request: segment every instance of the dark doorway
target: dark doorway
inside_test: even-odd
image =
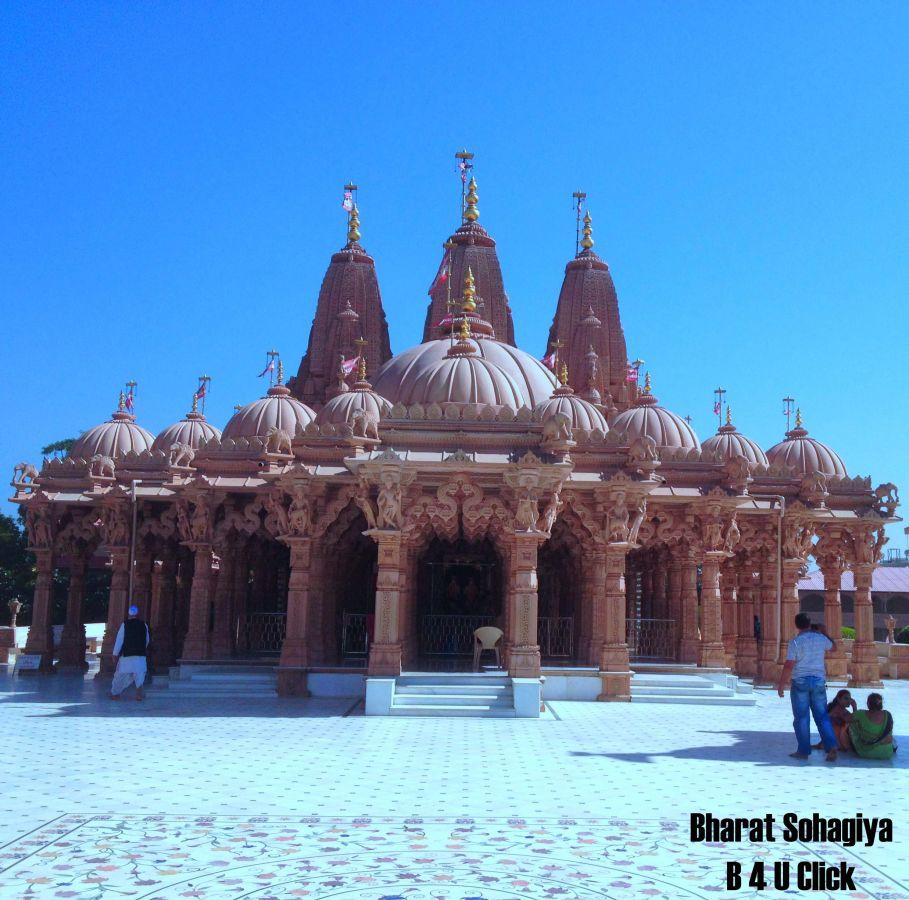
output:
[[[503,628],[503,566],[494,545],[489,539],[472,543],[463,540],[448,542],[436,539],[429,546],[419,561],[417,586],[418,594],[417,613],[420,657],[429,660],[454,660],[473,657],[473,633],[476,628],[491,625]]]
[[[578,641],[577,628],[579,620],[581,584],[581,555],[580,550],[563,521],[559,520],[553,529],[552,538],[541,546],[538,556],[538,640],[542,660],[550,664],[566,664],[575,662]]]

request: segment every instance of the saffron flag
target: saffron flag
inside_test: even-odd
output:
[[[450,251],[446,249],[435,277],[429,289],[428,293],[431,295],[434,290],[439,286],[445,284],[450,274]]]
[[[268,374],[274,371],[274,360],[275,359],[271,358],[266,366],[263,370],[258,377],[263,377]]]
[[[637,382],[639,375],[638,368],[632,365],[628,365],[626,375],[626,382],[631,383]]]
[[[541,359],[544,365],[551,370],[553,370],[555,364],[556,358],[556,354],[554,350],[553,352],[546,356]]]
[[[350,212],[352,211],[354,205],[351,190],[345,191],[342,203],[342,207],[345,211]]]
[[[357,356],[348,360],[344,360],[341,365],[345,375],[349,375],[355,371],[360,357]]]

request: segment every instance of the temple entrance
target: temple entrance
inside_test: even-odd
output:
[[[489,539],[472,543],[462,540],[451,542],[435,539],[420,558],[417,575],[418,601],[417,605],[418,651],[421,661],[433,668],[462,668],[469,666],[473,651],[473,633],[476,628],[492,625],[504,629],[503,600],[503,566],[493,543]]]
[[[562,518],[554,526],[551,539],[542,545],[538,554],[538,640],[542,662],[552,665],[575,663],[578,643],[577,618],[581,606],[580,595],[582,583],[582,551]]]
[[[289,552],[287,547],[274,541],[254,539],[249,544],[246,554],[238,561],[238,602],[236,612],[236,631],[235,640],[237,655],[253,657],[276,656],[280,654],[286,630],[287,597],[289,577]]]

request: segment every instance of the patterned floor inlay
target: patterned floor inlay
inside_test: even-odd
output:
[[[725,892],[725,860],[740,860],[746,872],[755,860],[817,860],[854,865],[857,891],[831,894],[819,890],[812,896],[909,900],[909,891],[862,860],[858,854],[835,845],[756,845],[690,844],[685,823],[677,821],[608,819],[364,818],[279,816],[243,817],[64,815],[0,848],[0,897],[47,898],[258,898],[342,898],[354,900],[499,900],[506,898],[556,898],[560,900],[643,897],[652,900],[713,897]],[[746,887],[734,897],[774,896],[772,889],[758,895]]]

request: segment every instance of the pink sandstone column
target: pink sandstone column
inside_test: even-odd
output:
[[[509,655],[509,675],[519,678],[538,678],[541,673],[541,657],[537,634],[538,609],[537,554],[540,538],[540,532],[515,532],[512,541],[513,550],[511,556],[513,593],[512,618],[513,643]]]
[[[698,665],[702,667],[716,667],[723,668],[726,664],[725,653],[722,636],[720,577],[720,564],[727,557],[724,551],[706,551],[703,557],[701,599],[701,639],[698,651]]]
[[[233,596],[236,565],[236,550],[229,545],[219,549],[219,571],[213,588],[214,598],[214,620],[211,635],[211,655],[213,659],[225,659],[231,656],[233,649],[232,625],[233,613]]]
[[[698,626],[697,563],[694,553],[687,549],[682,552],[681,561],[681,627],[680,650],[679,655],[682,662],[694,663],[698,661],[700,649],[700,638]]]
[[[668,618],[673,622],[672,656],[675,660],[680,658],[679,648],[681,636],[681,613],[682,605],[681,601],[682,581],[681,575],[682,565],[678,548],[673,547],[670,554],[668,574]]]
[[[58,666],[64,668],[73,668],[87,670],[88,666],[85,657],[86,636],[83,621],[83,606],[85,594],[86,560],[84,555],[73,553],[70,558],[69,576],[70,575],[65,622],[58,651]]]
[[[764,551],[760,568],[760,614],[762,638],[759,646],[758,677],[762,682],[775,683],[778,679],[780,668],[777,662],[777,650],[776,646],[777,632],[776,607],[776,554],[770,551]]]
[[[737,566],[734,559],[728,559],[721,565],[720,574],[720,586],[722,598],[722,637],[726,666],[734,670],[736,669],[738,612],[737,607],[738,603]]]
[[[50,548],[32,548],[36,561],[36,578],[31,615],[31,623],[28,631],[24,653],[31,655],[41,655],[40,672],[53,672],[54,651],[53,644],[52,619],[53,579],[54,567],[54,551]],[[30,672],[34,671],[24,669],[19,672]]]
[[[738,578],[739,590],[738,615],[738,631],[736,651],[736,673],[743,676],[754,676],[757,672],[758,648],[754,633],[755,593],[757,589],[753,575],[753,563],[747,558],[741,565]]]
[[[278,671],[278,693],[283,696],[309,696],[307,684],[307,674],[309,663],[309,625],[311,594],[311,557],[312,543],[310,537],[288,537],[284,539],[290,549],[290,573],[287,598],[287,626]]]
[[[584,600],[589,606],[590,629],[587,643],[586,656],[582,658],[588,665],[599,666],[603,649],[607,641],[606,624],[608,616],[608,603],[606,591],[607,579],[607,552],[598,549],[587,555],[584,562],[590,570],[588,582],[589,591]]]
[[[781,635],[780,647],[777,661],[781,667],[785,663],[788,647],[788,640],[796,635],[795,616],[799,613],[800,605],[798,593],[798,580],[805,561],[799,558],[788,558],[783,560],[782,567]]]
[[[605,572],[605,621],[603,631],[605,639],[601,647],[599,663],[602,689],[597,699],[601,701],[630,701],[630,690],[631,674],[626,632],[627,627],[625,578],[626,556],[629,546],[626,542],[607,544]]]
[[[837,561],[822,558],[820,562],[824,581],[824,620],[826,631],[836,643],[836,648],[826,655],[827,680],[842,681],[847,680],[848,664],[845,648],[842,639],[842,613],[840,588],[843,570],[842,565]]]
[[[209,628],[213,581],[212,565],[213,559],[213,549],[211,544],[201,543],[194,545],[194,570],[190,594],[188,626],[183,646],[182,659],[186,661],[202,661],[210,658],[210,639]]]
[[[169,548],[164,551],[160,566],[153,573],[151,610],[149,624],[152,639],[150,649],[152,667],[162,671],[174,664],[174,608],[176,591],[177,563],[175,552]]]
[[[854,597],[854,621],[856,635],[852,650],[852,657],[850,677],[848,683],[848,687],[882,687],[876,646],[874,642],[873,623],[873,610],[871,593],[872,575],[875,564],[855,564],[852,569],[855,584]]]
[[[99,675],[113,673],[115,666],[113,660],[113,649],[117,633],[127,616],[129,585],[130,551],[128,547],[111,547],[110,551],[111,557],[111,577],[109,593],[108,612],[101,651]]]
[[[399,530],[371,529],[370,534],[378,543],[378,564],[375,615],[375,634],[369,653],[368,674],[372,676],[398,676],[401,672],[400,599],[402,555],[402,536]]]

